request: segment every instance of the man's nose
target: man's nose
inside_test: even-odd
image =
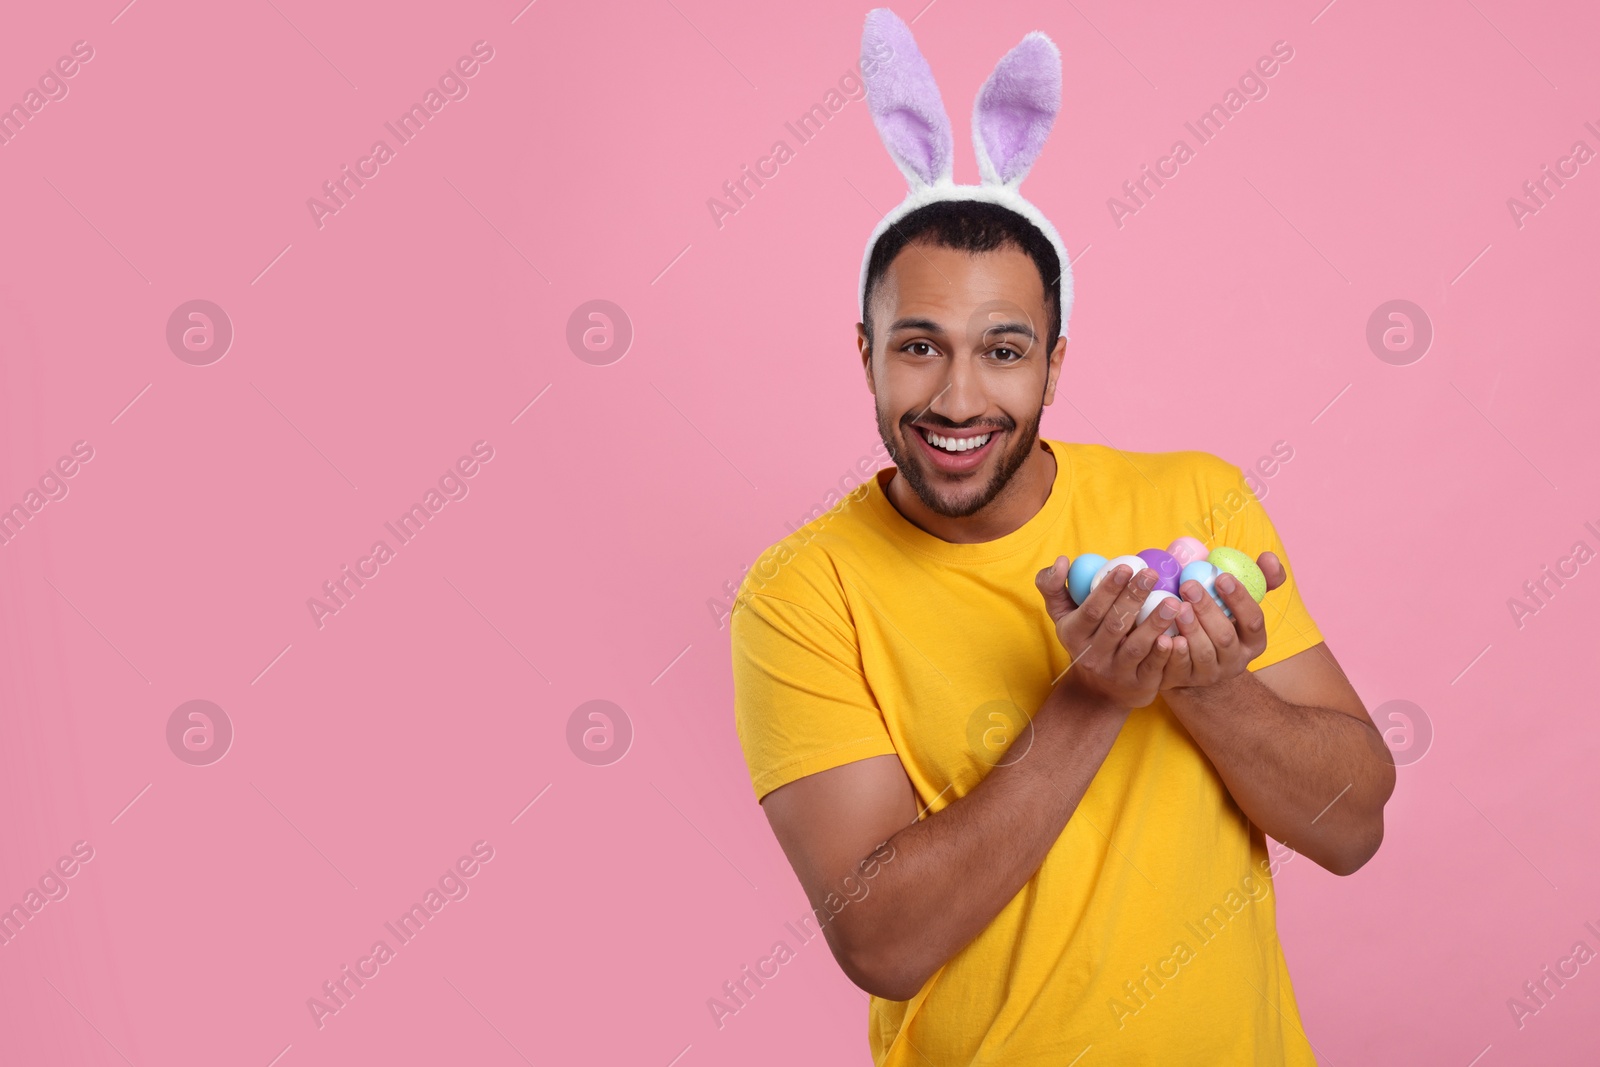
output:
[[[945,379],[929,410],[958,425],[981,415],[988,407],[976,353],[962,352],[946,361]]]

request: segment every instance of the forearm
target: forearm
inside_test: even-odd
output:
[[[894,861],[883,866],[873,880],[869,894],[835,918],[834,951],[852,980],[869,991],[892,1000],[908,1000],[940,966],[978,935],[1034,874],[1061,833],[1114,742],[1129,711],[1090,698],[1068,683],[1058,684],[1034,717],[1031,741],[1026,734],[1014,743],[1004,764],[994,767],[970,793],[890,837]],[[1026,744],[1025,755],[1013,756]]]
[[[1370,724],[1334,709],[1288,703],[1247,671],[1217,685],[1167,689],[1162,696],[1215,767],[1236,803],[1250,820],[1268,834],[1337,874],[1352,874],[1376,852],[1383,835],[1382,811],[1394,785],[1394,766],[1387,747]]]

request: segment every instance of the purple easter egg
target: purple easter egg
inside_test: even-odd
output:
[[[1156,548],[1148,548],[1136,554],[1159,575],[1153,590],[1163,590],[1177,595],[1180,574],[1182,569],[1177,559],[1167,551]]]

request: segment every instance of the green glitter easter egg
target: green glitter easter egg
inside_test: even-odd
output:
[[[1232,575],[1242,584],[1253,600],[1259,603],[1263,598],[1267,590],[1265,577],[1258,565],[1245,553],[1237,549],[1223,546],[1218,546],[1211,551],[1206,560],[1221,571]]]

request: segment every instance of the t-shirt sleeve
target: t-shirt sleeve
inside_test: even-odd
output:
[[[1221,490],[1224,494],[1235,494],[1244,501],[1230,520],[1218,529],[1215,543],[1239,549],[1255,559],[1268,550],[1275,554],[1288,573],[1284,584],[1267,593],[1261,604],[1265,620],[1268,639],[1266,650],[1248,665],[1253,672],[1310,649],[1324,640],[1303,600],[1292,563],[1279,535],[1264,506],[1252,490],[1242,470],[1232,463],[1223,463],[1231,482]],[[1226,508],[1232,508],[1238,501],[1225,496],[1216,502]]]
[[[827,613],[767,594],[745,592],[730,622],[736,725],[757,800],[778,787],[805,776],[862,759],[896,752],[880,709],[864,674],[854,629]]]

